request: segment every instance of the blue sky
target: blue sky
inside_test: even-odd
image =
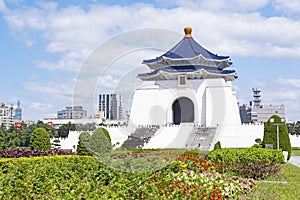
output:
[[[193,36],[202,45],[209,50],[220,55],[229,55],[234,63],[234,67],[238,74],[239,79],[233,82],[240,103],[248,103],[251,99],[251,92],[250,88],[255,87],[262,89],[262,100],[264,104],[284,104],[286,109],[286,118],[293,121],[300,119],[300,1],[296,0],[260,0],[246,2],[238,0],[204,0],[192,1],[174,0],[171,4],[157,0],[140,2],[131,0],[127,1],[81,1],[77,0],[67,1],[50,1],[0,0],[0,67],[0,102],[16,104],[18,97],[21,100],[24,120],[35,120],[56,116],[56,111],[73,104],[74,86],[84,62],[97,46],[117,35],[127,31],[146,28],[164,29],[177,32],[182,34],[184,26],[193,26]],[[141,60],[161,55],[161,52],[145,51],[123,57],[119,62],[115,62],[119,66],[124,65],[111,73],[105,80],[97,80],[105,88],[114,87],[112,83],[117,83],[122,70],[129,66],[140,66]],[[95,96],[98,94],[95,88]],[[175,39],[174,44],[179,41]]]

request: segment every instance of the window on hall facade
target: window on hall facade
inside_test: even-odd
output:
[[[186,85],[186,76],[184,75],[179,75],[178,77],[179,85]]]

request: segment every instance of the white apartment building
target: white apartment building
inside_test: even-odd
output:
[[[15,110],[13,104],[10,104],[6,105],[2,102],[0,102],[0,125],[2,125],[7,129],[11,128],[9,127],[15,124]]]
[[[123,119],[122,108],[122,98],[120,94],[100,94],[99,97],[98,112],[100,113],[104,113],[101,115],[105,118],[103,119],[114,120],[121,120]]]

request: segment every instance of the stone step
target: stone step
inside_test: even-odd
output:
[[[147,144],[152,136],[156,133],[159,128],[159,126],[150,126],[148,127],[140,127],[135,129],[135,130],[122,145],[122,147],[124,147],[130,150],[134,148],[142,148],[146,142]]]

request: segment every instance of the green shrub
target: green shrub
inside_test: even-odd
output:
[[[102,199],[103,193],[108,193],[110,187],[108,185],[118,177],[115,172],[108,169],[102,164],[98,162],[96,158],[92,157],[78,156],[52,156],[48,157],[39,157],[10,159],[0,159],[0,199]]]
[[[106,129],[102,128],[97,128],[93,133],[91,137],[90,137],[88,149],[93,153],[98,154],[98,155],[101,154],[110,152],[112,150],[112,146],[110,137]]]
[[[116,152],[123,151],[127,151],[129,150],[125,147],[119,147],[115,149]]]
[[[265,123],[264,129],[264,133],[263,144],[272,144],[275,150],[276,148],[277,150],[277,127],[270,122],[270,119],[272,118],[274,119],[274,123],[281,123],[281,118],[278,116],[274,115],[268,120],[269,121]],[[290,159],[291,153],[291,145],[287,127],[286,124],[281,124],[283,125],[279,125],[279,148],[283,150],[284,151],[288,151],[288,160]]]
[[[189,150],[185,150],[184,153],[184,154],[188,154],[199,155],[201,151],[198,149],[193,149]]]
[[[221,149],[221,144],[219,140],[214,146],[214,150],[219,149]]]
[[[91,136],[88,132],[83,132],[79,135],[79,139],[76,152],[77,155],[83,155],[87,156],[91,155],[91,154],[87,148],[89,145],[89,143]]]
[[[30,139],[30,148],[33,150],[50,150],[51,148],[50,137],[48,132],[43,128],[36,128],[33,132]]]
[[[104,128],[103,127],[101,128],[97,128],[94,132],[98,131],[102,132],[110,143],[111,143],[111,138],[108,131]]]
[[[232,172],[243,177],[259,179],[263,179],[272,175],[275,175],[279,173],[281,168],[281,164],[284,159],[283,154],[281,150],[274,150],[259,148],[247,148],[245,149],[221,149],[212,151],[208,154],[208,158],[213,160],[218,163],[223,164],[223,167],[221,168],[222,172]]]

